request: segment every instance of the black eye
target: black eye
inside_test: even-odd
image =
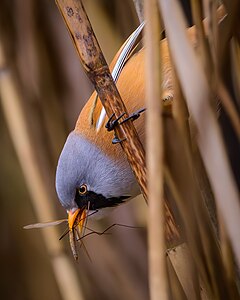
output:
[[[86,194],[88,190],[87,191],[87,186],[85,184],[81,185],[78,189],[78,192],[81,196]]]

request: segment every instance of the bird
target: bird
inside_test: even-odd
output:
[[[106,130],[105,125],[108,120],[100,101],[96,101],[97,97],[96,91],[93,93],[80,113],[74,129],[68,136],[59,158],[56,170],[56,189],[59,200],[62,205],[66,210],[68,215],[69,230],[73,230],[77,220],[81,220],[81,216],[86,216],[86,212],[96,211],[99,215],[108,209],[119,205],[131,199],[140,194],[140,190],[133,173],[123,152],[119,143],[115,144],[112,143],[112,133]],[[136,40],[141,31],[135,31],[119,50],[110,66],[110,68],[115,75],[118,89],[125,105],[130,115],[135,112],[145,107],[145,49],[144,47],[134,54],[130,54],[135,45],[134,43],[130,45],[126,42]],[[163,104],[163,109],[167,111],[171,111],[174,96],[172,68],[169,49],[167,38],[163,38],[160,42],[163,63],[162,68],[162,95],[161,100]],[[138,119],[134,121],[134,124],[142,144],[145,145],[145,113],[142,113]],[[195,49],[197,46],[196,28],[192,26],[187,31],[188,37]],[[82,230],[83,222],[80,222],[81,226],[80,230]],[[120,58],[125,54],[124,59]],[[218,18],[222,17],[222,12]]]

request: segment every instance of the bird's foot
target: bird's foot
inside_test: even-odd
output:
[[[134,121],[139,118],[141,113],[143,113],[146,109],[147,108],[144,108],[140,109],[130,115],[128,116],[130,117],[128,117],[119,123],[119,125],[120,125],[130,120]]]
[[[125,112],[123,113],[117,118],[113,120],[114,116],[115,118],[115,113],[112,114],[106,124],[105,127],[108,130],[106,131],[110,131],[114,130],[114,129],[118,124],[119,126],[119,122],[118,121],[126,114]]]
[[[139,118],[141,113],[145,111],[146,109],[147,108],[142,108],[144,109],[141,109],[128,116],[127,118],[120,122],[118,121],[126,114],[125,112],[123,113],[117,118],[113,120],[114,116],[115,118],[115,113],[112,114],[107,122],[105,126],[107,130],[108,131],[112,131],[118,125],[120,125],[130,120],[134,121],[135,120]],[[115,135],[112,141],[112,144],[115,144],[123,142],[127,138],[122,139],[118,138],[115,133]]]

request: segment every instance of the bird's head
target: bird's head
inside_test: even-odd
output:
[[[78,133],[73,131],[68,137],[61,154],[59,158],[56,174],[56,188],[59,199],[62,205],[68,211],[69,228],[72,228],[77,217],[85,216],[86,210],[99,211],[105,208],[116,206],[124,202],[128,198],[132,197],[139,193],[139,190],[131,170],[124,156],[120,159],[115,159],[110,157],[104,153],[101,148]]]

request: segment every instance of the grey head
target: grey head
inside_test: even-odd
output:
[[[59,159],[56,174],[56,188],[59,199],[64,208],[69,211],[73,211],[79,208],[90,205],[90,210],[95,210],[107,207],[115,206],[121,203],[127,198],[135,196],[139,193],[139,189],[133,174],[123,154],[123,158],[116,161],[107,156],[103,151],[84,137],[73,131],[68,137],[65,144]]]

